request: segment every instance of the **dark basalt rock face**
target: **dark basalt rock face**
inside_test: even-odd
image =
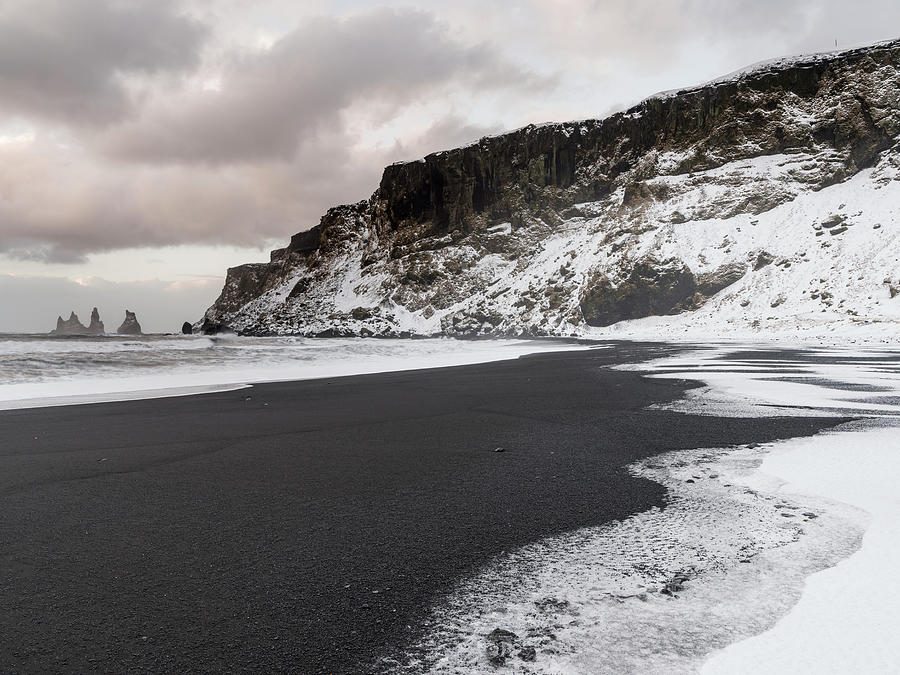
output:
[[[58,335],[81,335],[104,334],[105,330],[103,322],[100,319],[98,310],[95,306],[92,311],[91,318],[89,326],[83,326],[75,312],[71,312],[69,319],[65,320],[60,316],[57,320],[57,324],[56,329],[52,330],[49,334]]]
[[[840,97],[840,111],[814,128],[793,127],[778,113],[785,95],[803,99],[842,85],[833,62],[824,61],[757,73],[744,81],[732,81],[684,91],[667,98],[650,98],[636,107],[603,120],[589,120],[575,124],[532,125],[506,135],[486,138],[466,148],[436,153],[419,162],[397,164],[386,168],[376,197],[380,203],[379,226],[395,230],[426,223],[435,230],[472,229],[480,218],[491,220],[513,219],[526,205],[529,210],[562,207],[608,195],[618,177],[632,168],[651,148],[682,147],[698,141],[702,144],[673,171],[677,174],[712,168],[746,156],[746,144],[754,145],[754,154],[765,155],[809,148],[822,139],[837,149],[850,149],[851,172],[871,165],[878,152],[890,146],[897,130],[893,122],[888,129],[879,125],[872,113],[878,104],[858,96]],[[848,52],[844,65],[863,60],[896,62],[898,46],[880,51]],[[877,110],[876,116],[884,123],[883,110]]]
[[[193,334],[193,328],[191,323],[187,321],[183,323],[181,330],[182,334],[189,335]]]
[[[686,223],[765,213],[799,196],[845,181],[895,149],[900,131],[900,40],[851,51],[776,62],[718,82],[653,97],[624,112],[603,119],[527,127],[385,169],[377,190],[368,201],[331,208],[314,228],[294,235],[287,247],[272,252],[269,262],[229,268],[223,292],[202,319],[203,333],[230,328],[244,334],[396,335],[414,325],[422,333],[565,335],[579,325],[602,325],[627,318],[688,310],[749,273],[745,261],[725,260],[718,269],[686,269],[655,253],[641,263],[647,251],[636,243],[645,233]],[[587,252],[574,247],[567,252],[575,262],[537,271],[539,255],[548,239],[580,227],[588,234],[605,236]],[[779,155],[794,163],[781,174],[746,179],[742,162]]]
[[[697,292],[697,281],[690,269],[682,262],[676,259],[661,261],[648,257],[634,263],[624,280],[614,286],[603,273],[590,281],[580,303],[585,321],[592,326],[608,326],[623,320],[674,313],[691,307],[694,296]]]
[[[711,272],[696,276],[682,261],[675,259],[660,261],[651,255],[635,262],[623,275],[624,279],[615,285],[601,272],[588,282],[580,299],[580,305],[585,322],[592,326],[608,326],[620,321],[656,315],[665,315],[698,308],[710,297],[740,280],[747,273],[747,265],[740,263],[725,264]]]
[[[725,264],[711,272],[697,276],[697,291],[706,298],[712,296],[743,278],[747,272],[748,266],[742,262],[734,262]]]
[[[262,294],[267,288],[267,281],[276,279],[277,267],[273,269],[271,264],[260,263],[242,265],[228,269],[226,277],[226,285],[216,303],[217,308],[221,314],[227,314],[240,308],[248,302]],[[202,323],[201,330],[204,334],[214,334],[227,330],[227,326],[224,322],[211,320],[208,314]]]
[[[123,322],[116,331],[118,334],[135,335],[142,335],[142,330],[140,324],[137,319],[135,313],[125,309],[125,318]]]

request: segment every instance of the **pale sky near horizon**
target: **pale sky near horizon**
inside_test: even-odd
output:
[[[327,207],[367,198],[376,188],[383,166],[534,122],[606,116],[658,91],[697,84],[764,59],[860,45],[900,37],[900,3],[877,0],[799,0],[527,0],[489,3],[461,0],[428,2],[285,0],[0,0],[0,332],[51,330],[57,316],[74,310],[85,320],[97,304],[108,329],[115,329],[127,309],[135,310],[146,331],[176,331],[184,320],[195,321],[218,294],[227,266],[268,259],[268,249],[284,246],[291,234],[314,225]]]

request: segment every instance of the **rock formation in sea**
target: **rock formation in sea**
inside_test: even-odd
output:
[[[71,313],[69,319],[65,320],[60,316],[58,316],[56,329],[52,330],[49,334],[60,335],[81,335],[104,334],[105,330],[104,324],[100,319],[98,310],[95,306],[92,311],[91,318],[89,326],[84,326],[80,321],[77,315],[73,310]]]
[[[102,334],[106,331],[103,323],[100,319],[98,310],[95,306],[92,310],[88,332],[92,334]]]
[[[118,328],[116,332],[119,334],[134,335],[142,335],[142,330],[140,324],[137,319],[135,313],[125,309],[125,318],[122,324]]]
[[[183,323],[182,328],[181,330],[182,334],[188,335],[192,334],[193,330],[192,325],[191,323],[187,321]]]
[[[287,247],[273,251],[269,261],[230,268],[221,294],[202,319],[206,333],[228,328],[242,334],[362,335],[593,335],[638,325],[653,331],[763,331],[797,326],[838,328],[860,325],[897,325],[900,306],[882,280],[895,277],[900,251],[900,44],[899,40],[853,50],[767,62],[701,86],[659,94],[607,119],[535,125],[387,168],[371,199],[330,209],[316,226],[295,235]]]

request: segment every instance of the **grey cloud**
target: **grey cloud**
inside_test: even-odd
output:
[[[642,76],[664,72],[670,87],[691,84],[689,78],[672,69],[704,54],[717,56],[706,64],[709,73],[719,74],[761,60],[803,52],[826,50],[833,47],[836,37],[842,47],[894,37],[900,16],[900,4],[887,0],[858,0],[850,4],[844,0],[730,0],[570,0],[564,3],[548,3],[543,0],[526,0],[528,10],[513,15],[499,7],[488,7],[494,31],[506,22],[518,21],[511,30],[529,37],[521,42],[529,49],[569,59],[573,69],[596,72],[600,81],[610,77],[610,70],[625,69]],[[467,0],[469,11],[475,11],[475,0]],[[695,61],[692,68],[696,73],[704,64]]]
[[[895,38],[896,27],[900,21],[900,5],[890,0],[860,0],[850,3],[845,0],[735,0],[726,3],[719,0],[681,0],[675,4],[679,10],[668,25],[658,23],[657,27],[664,40],[682,50],[704,43],[718,45],[744,66],[749,62],[794,54],[832,49],[836,39],[842,47],[872,42],[882,30],[881,39]],[[645,17],[656,11],[656,2],[645,8]],[[664,37],[668,29],[668,40]]]
[[[407,139],[406,143],[398,143],[396,151],[397,157],[396,161],[414,159],[436,151],[456,148],[476,141],[485,136],[501,133],[504,129],[499,125],[481,125],[469,123],[461,116],[457,114],[451,114],[436,121],[418,137],[413,139]]]
[[[691,37],[704,36],[708,39],[743,46],[754,41],[765,43],[772,40],[783,42],[792,52],[829,49],[837,39],[840,46],[848,47],[857,42],[872,42],[879,30],[883,31],[883,39],[896,38],[897,22],[900,17],[900,5],[890,0],[857,0],[851,3],[841,0],[796,0],[790,3],[779,0],[736,0],[726,3],[715,0],[682,0],[684,15],[694,20],[685,23],[687,28],[695,27],[686,36]]]
[[[57,242],[49,243],[22,238],[24,239],[8,240],[0,250],[4,255],[13,260],[42,263],[79,264],[87,262],[87,257],[84,251],[67,249],[64,242]],[[83,249],[81,241],[78,248]]]
[[[343,19],[324,17],[309,19],[262,54],[248,56],[233,65],[225,75],[221,91],[189,94],[177,100],[167,99],[149,107],[143,118],[111,132],[102,146],[110,154],[121,159],[164,162],[171,161],[221,163],[277,158],[283,160],[293,158],[299,145],[324,131],[341,128],[341,113],[354,104],[372,107],[387,116],[433,91],[462,82],[469,93],[490,88],[513,88],[524,91],[544,90],[553,83],[508,63],[492,48],[483,44],[465,45],[451,38],[445,26],[428,13],[410,10],[380,9]]]
[[[0,0],[0,112],[94,123],[119,121],[99,131],[76,130],[66,148],[39,132],[33,143],[0,143],[0,253],[25,259],[56,262],[82,261],[88,253],[135,247],[180,244],[263,245],[314,225],[327,207],[368,197],[377,185],[383,165],[467,143],[503,130],[494,120],[516,123],[598,115],[613,101],[630,101],[664,88],[690,85],[763,58],[850,42],[870,41],[900,22],[900,4],[865,2],[853,6],[829,1],[738,0],[728,4],[712,0],[569,0],[564,3],[524,0],[517,11],[473,0],[431,5],[456,20],[452,29],[426,12],[387,9],[305,21],[266,51],[235,54],[220,42],[214,45],[228,60],[218,93],[154,86],[138,112],[127,95],[126,76],[163,70],[193,72],[205,30],[168,2],[127,3],[116,0]],[[429,127],[424,117],[436,109],[443,112]],[[397,127],[397,140],[385,136],[385,129]],[[394,124],[400,118],[417,126]]]
[[[27,117],[33,116],[76,124],[102,125],[122,118],[133,109],[123,77],[195,68],[199,60],[198,52],[207,33],[206,28],[195,20],[180,14],[170,0],[29,0],[29,2],[0,4],[0,112]]]
[[[393,161],[413,159],[425,154],[475,140],[499,129],[471,124],[463,118],[449,114],[420,133],[382,149],[353,148],[344,129],[326,130],[308,140],[294,161],[215,167],[200,172],[194,166],[156,165],[133,167],[99,161],[92,156],[39,144],[0,146],[0,194],[9,196],[0,200],[0,253],[16,259],[58,263],[81,263],[89,253],[136,247],[181,244],[232,244],[238,246],[257,246],[264,242],[282,243],[293,233],[314,225],[327,207],[367,198],[377,186],[383,167]]]
[[[256,247],[264,242],[282,242],[293,233],[314,225],[327,207],[368,197],[376,187],[384,165],[464,143],[500,129],[493,125],[477,125],[451,112],[419,133],[406,130],[394,145],[375,145],[357,137],[341,115],[348,107],[376,117],[375,126],[388,121],[403,107],[429,98],[435,87],[461,85],[466,96],[492,86],[545,87],[547,83],[507,64],[487,47],[464,45],[448,37],[447,28],[423,12],[379,10],[344,20],[325,18],[307,22],[264,53],[238,58],[215,102],[174,100],[164,116],[157,106],[137,125],[124,125],[114,136],[119,156],[96,154],[95,133],[82,135],[81,142],[62,146],[43,134],[30,142],[0,143],[0,253],[21,260],[55,263],[84,263],[88,254],[125,248],[182,244],[227,244]],[[185,159],[209,162],[202,170]]]

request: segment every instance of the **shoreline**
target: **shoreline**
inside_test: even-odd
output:
[[[0,666],[14,670],[266,668],[322,672],[356,672],[415,643],[430,610],[452,585],[503,552],[565,532],[621,520],[665,503],[663,487],[623,470],[634,461],[672,450],[741,444],[814,433],[836,421],[819,418],[734,419],[676,413],[650,406],[679,399],[694,383],[682,379],[665,381],[607,367],[677,352],[674,346],[619,344],[606,349],[542,354],[478,365],[260,385],[243,391],[85,406],[17,410],[0,413],[0,432],[6,441],[0,460],[0,538],[6,545],[3,561],[3,633],[10,638],[0,652]]]
[[[302,341],[288,348],[302,353],[304,349],[330,345],[373,343],[396,347],[396,353],[330,362],[283,362],[253,366],[237,363],[239,367],[194,367],[186,371],[172,367],[141,375],[131,372],[113,373],[100,377],[83,374],[73,377],[54,377],[47,380],[0,384],[0,411],[188,396],[236,390],[266,383],[299,381],[479,364],[518,358],[534,354],[607,348],[616,345],[626,348],[630,345],[665,347],[678,352],[741,350],[841,353],[890,353],[889,345],[838,343],[832,345],[725,338],[714,341],[691,340],[662,342],[622,338],[604,339],[600,336],[570,336],[527,338],[443,338],[401,339],[369,338],[301,338],[282,336],[275,340]],[[212,347],[217,344],[230,345],[228,338],[160,334],[137,336],[90,336],[90,342],[130,345],[140,343],[141,339],[178,340],[186,343],[208,341]],[[411,343],[459,346],[459,350],[452,351],[445,348],[430,353],[406,355],[401,348]],[[49,336],[49,340],[63,344],[78,344],[85,336]],[[2,334],[0,339],[41,338],[48,336],[25,334]],[[258,339],[230,336],[240,343],[253,344]]]
[[[666,506],[635,514],[623,520],[564,534],[532,544],[498,558],[459,585],[449,599],[436,608],[430,623],[434,628],[410,655],[408,663],[393,663],[385,672],[464,674],[491,671],[484,655],[492,629],[500,629],[516,636],[507,664],[533,674],[697,673],[713,653],[771,628],[778,617],[789,614],[800,598],[806,578],[843,561],[859,549],[865,527],[863,512],[823,498],[781,492],[779,482],[760,470],[769,454],[798,441],[815,446],[821,435],[769,443],[670,452],[644,459],[628,467],[632,475],[652,480],[666,488]],[[515,655],[533,649],[539,658],[524,664]],[[746,652],[735,663],[756,663]]]
[[[0,410],[10,410],[177,397],[237,390],[259,384],[301,381],[480,364],[513,359],[533,354],[601,348],[607,343],[560,338],[556,339],[514,339],[462,341],[457,351],[442,349],[431,353],[409,354],[398,348],[396,353],[331,361],[291,362],[254,366],[239,363],[239,367],[196,368],[186,373],[174,368],[152,374],[97,377],[58,378],[42,381],[0,385]],[[406,340],[381,340],[382,345],[406,347]],[[334,344],[346,344],[347,338],[327,338]],[[302,354],[306,346],[299,344],[291,348]],[[196,336],[215,345],[218,339]],[[420,341],[419,345],[436,344],[434,340]],[[437,344],[445,345],[449,339],[442,338]],[[77,342],[76,338],[67,335],[66,340]],[[132,337],[127,343],[138,341]]]
[[[405,672],[469,673],[491,671],[484,654],[494,629],[506,631],[510,662],[532,673],[702,672],[707,673],[758,672],[762,658],[767,672],[796,672],[815,662],[815,672],[889,672],[894,658],[886,632],[896,625],[897,594],[885,591],[900,551],[884,530],[896,531],[900,516],[893,490],[900,477],[898,435],[900,357],[892,352],[721,349],[684,350],[666,358],[616,367],[639,370],[653,380],[693,379],[706,384],[661,407],[681,414],[744,419],[842,414],[857,420],[812,436],[727,448],[710,447],[652,456],[628,467],[635,476],[652,479],[667,489],[666,508],[638,513],[623,521],[565,534],[531,544],[489,564],[457,587],[452,597],[436,608],[431,631],[412,653]],[[870,448],[873,429],[882,447]],[[865,508],[874,503],[874,528]],[[786,485],[785,476],[807,489]],[[855,630],[845,630],[850,616]]]
[[[760,470],[783,481],[782,493],[797,496],[813,496],[861,510],[866,521],[860,548],[836,563],[805,578],[799,599],[770,629],[716,651],[701,669],[704,675],[760,672],[808,672],[840,674],[853,671],[884,674],[895,672],[897,663],[893,640],[900,617],[900,590],[890,581],[900,563],[900,509],[894,487],[900,479],[900,460],[897,456],[900,434],[897,425],[859,424],[814,438],[789,441],[765,458]]]
[[[706,391],[693,393],[674,407],[694,411],[700,403],[713,413],[729,406],[733,415],[778,411],[795,415],[799,404],[809,405],[823,412],[846,412],[857,420],[812,437],[781,441],[766,454],[757,472],[760,479],[774,484],[774,493],[786,499],[817,499],[833,512],[858,513],[851,519],[862,533],[859,547],[803,579],[798,599],[772,625],[712,653],[700,671],[705,675],[760,672],[889,673],[897,670],[892,638],[900,619],[900,592],[890,582],[900,561],[900,507],[894,490],[900,476],[900,354],[890,350],[848,353],[832,350],[798,355],[807,372],[804,378],[766,378],[762,372],[716,373],[708,368],[711,358],[686,354],[661,364],[672,368],[670,373],[657,373],[655,377],[679,376],[678,362],[696,368],[695,374],[707,384]],[[743,364],[766,369],[766,360],[744,354]]]

